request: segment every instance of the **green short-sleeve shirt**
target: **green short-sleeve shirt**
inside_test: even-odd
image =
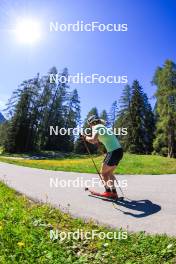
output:
[[[114,134],[112,130],[113,129],[108,128],[101,124],[99,124],[92,127],[93,136],[95,134],[98,134],[98,139],[105,147],[108,153],[116,149],[121,148],[121,146],[117,138]]]

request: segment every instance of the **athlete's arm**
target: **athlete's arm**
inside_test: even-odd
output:
[[[98,133],[94,133],[91,137],[87,136],[85,136],[85,140],[90,143],[93,144],[99,143],[98,142]]]

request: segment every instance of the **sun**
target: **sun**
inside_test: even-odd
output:
[[[31,44],[35,43],[39,41],[41,37],[41,26],[39,22],[34,20],[35,19],[27,18],[23,18],[18,21],[15,28],[15,33],[17,40],[21,43]]]

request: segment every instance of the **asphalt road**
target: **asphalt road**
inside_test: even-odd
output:
[[[89,196],[89,193],[84,191],[84,186],[91,183],[85,180],[94,180],[98,181],[97,175],[92,174],[54,171],[31,168],[23,167],[0,162],[0,180],[5,182],[9,186],[35,200],[49,203],[62,210],[68,212],[75,217],[80,217],[86,219],[92,219],[99,223],[113,227],[122,228],[129,231],[145,231],[148,233],[154,233],[167,234],[172,236],[176,236],[176,175],[122,175],[117,177],[122,185],[127,181],[127,187],[123,189],[125,195],[125,199],[116,203],[111,202]],[[99,190],[103,190],[97,184],[94,189]],[[78,187],[76,185],[76,180],[83,184]]]

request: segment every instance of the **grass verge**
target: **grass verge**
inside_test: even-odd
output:
[[[0,263],[5,264],[28,264],[39,263],[56,264],[60,263],[67,264],[71,263],[76,264],[82,263],[87,264],[109,263],[124,264],[148,264],[175,263],[176,259],[176,238],[171,238],[164,235],[157,235],[153,236],[142,233],[134,234],[128,234],[127,239],[120,240],[116,239],[108,240],[110,239],[80,240],[68,239],[61,241],[59,239],[51,240],[48,233],[52,229],[67,232],[73,232],[80,229],[84,232],[89,232],[94,229],[98,230],[98,232],[109,232],[110,230],[102,226],[98,226],[92,222],[86,223],[80,219],[72,219],[69,214],[64,213],[47,205],[35,203],[30,201],[25,197],[17,193],[0,182]]]
[[[0,156],[0,161],[18,165],[43,169],[61,171],[70,171],[86,173],[96,173],[95,169],[90,158],[84,155],[85,156],[76,156],[55,158],[47,159],[49,158],[42,159],[34,157],[24,158],[23,156],[11,157]],[[172,159],[164,157],[151,155],[138,155],[125,153],[123,160],[120,163],[115,173],[122,174],[176,174],[176,159]],[[95,162],[99,168],[104,157],[102,156],[94,156]]]

